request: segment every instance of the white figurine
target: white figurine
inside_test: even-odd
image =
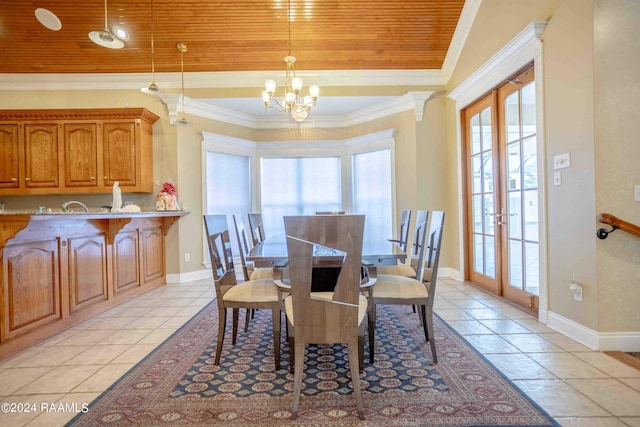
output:
[[[119,187],[119,183],[117,180],[113,185],[113,198],[111,212],[121,212],[122,202],[121,190]]]

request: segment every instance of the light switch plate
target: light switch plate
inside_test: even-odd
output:
[[[634,188],[634,201],[639,202],[640,202],[640,185],[635,185]]]
[[[559,169],[566,168],[570,167],[570,154],[569,152],[557,155],[554,156],[554,169]]]
[[[560,171],[556,171],[555,173],[554,171],[554,186],[561,186],[562,182],[562,174]]]

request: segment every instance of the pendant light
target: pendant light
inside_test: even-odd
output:
[[[178,51],[181,53],[181,96],[182,112],[182,116],[180,120],[176,120],[173,124],[180,126],[190,126],[194,124],[187,120],[185,116],[185,107],[184,84],[184,54],[187,50],[186,44],[182,43],[178,43],[177,46]]]
[[[117,37],[110,32],[107,21],[107,0],[104,0],[104,16],[105,14],[104,30],[99,30],[91,31],[88,35],[91,40],[95,43],[103,47],[114,49],[120,49],[125,45],[123,40]]]
[[[153,0],[151,0],[151,63],[151,82],[148,87],[140,88],[143,93],[155,95],[161,94],[164,92],[155,84],[155,58],[154,41],[155,25],[154,4]]]

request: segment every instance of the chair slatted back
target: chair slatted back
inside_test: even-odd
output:
[[[402,249],[403,252],[406,252],[408,243],[408,239],[410,230],[411,214],[411,210],[402,210],[400,217],[399,226],[397,238],[398,242],[398,246]]]
[[[335,343],[346,342],[357,337],[362,248],[365,215],[330,215],[328,216],[285,216],[284,221],[287,240],[289,276],[291,283],[291,293],[293,300],[295,340],[312,343]],[[314,250],[325,249],[321,247],[327,247],[342,252],[336,258],[337,263],[341,263],[340,271],[332,300],[318,299],[311,293],[312,271],[314,264]]]
[[[219,307],[221,307],[222,301],[222,297],[229,288],[237,284],[228,227],[226,215],[203,215],[204,221],[215,287]]]
[[[424,275],[424,269],[419,266],[423,266],[428,252],[427,248],[428,226],[429,211],[418,211],[416,217],[416,222],[415,227],[416,235],[414,243],[414,252],[417,256],[417,263],[415,268],[416,272],[416,279],[422,282]]]
[[[243,275],[245,282],[250,279],[249,271],[248,271],[246,258],[253,247],[253,241],[246,227],[245,218],[248,219],[247,215],[233,215],[233,220],[236,233],[236,237],[238,242],[240,258],[243,271]]]
[[[253,243],[254,246],[263,241],[266,236],[265,235],[263,221],[261,213],[249,213],[248,217],[250,232]]]
[[[429,290],[428,305],[433,306],[433,303],[435,295],[435,287],[437,276],[437,272],[439,263],[440,251],[442,243],[442,238],[444,226],[445,213],[442,211],[433,211],[431,215],[431,220],[429,232],[428,248],[426,260],[426,267],[431,269],[431,280],[427,290]]]

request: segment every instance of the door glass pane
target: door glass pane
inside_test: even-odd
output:
[[[522,228],[521,205],[521,192],[508,192],[508,206],[507,211],[508,217],[504,219],[508,222],[508,231],[509,229],[508,237],[514,239],[522,239]]]
[[[482,199],[482,195],[474,195],[472,199],[472,207],[473,229],[473,233],[482,233],[482,218],[483,214]]]
[[[517,240],[509,240],[509,285],[516,288],[521,289],[523,285],[522,250],[522,245],[521,241]]]
[[[508,190],[516,190],[521,188],[521,175],[520,148],[518,142],[507,145],[507,152],[508,175],[508,181],[507,186]]]
[[[495,220],[495,209],[493,201],[493,194],[484,194],[484,206],[485,218],[484,225],[483,229],[484,233],[492,235],[494,234]]]
[[[474,234],[473,237],[474,264],[474,271],[481,274],[484,274],[484,270],[483,265],[484,265],[483,248],[483,236],[478,234]]]
[[[482,151],[490,150],[492,147],[492,133],[491,110],[490,106],[481,112],[482,139]]]
[[[535,88],[534,81],[521,88],[521,100],[522,104],[521,108],[522,114],[523,130],[523,138],[527,137],[527,136],[536,134],[536,115],[535,92]]]
[[[471,119],[470,128],[471,126],[471,154],[476,154],[481,151],[480,130],[479,114],[475,114]]]
[[[520,125],[518,99],[518,93],[517,91],[509,95],[505,100],[505,112],[504,110],[506,127],[507,143],[519,140],[520,136]]]
[[[476,155],[472,157],[472,193],[482,193],[482,186],[481,163],[481,159],[480,155]]]
[[[483,172],[484,188],[484,192],[492,192],[494,187],[493,182],[494,177],[493,176],[492,152],[490,151],[483,153],[483,159],[482,157],[483,165]]]
[[[525,243],[526,278],[526,285],[525,290],[535,295],[539,295],[539,267],[538,244],[532,243]]]
[[[485,257],[486,261],[485,266],[485,275],[492,278],[496,278],[495,273],[496,269],[495,262],[495,238],[491,236],[485,236]]]
[[[535,135],[523,140],[523,163],[522,167],[523,171],[524,188],[537,188],[537,139]]]
[[[524,192],[524,214],[525,240],[537,242],[538,240],[538,190],[529,190]]]

